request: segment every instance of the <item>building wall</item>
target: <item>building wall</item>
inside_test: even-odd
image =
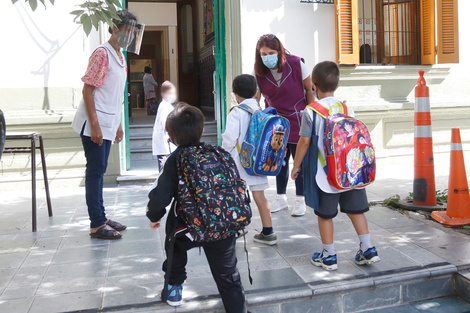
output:
[[[470,104],[467,100],[470,96],[470,60],[466,57],[470,52],[470,43],[465,37],[470,29],[470,21],[464,14],[470,10],[470,1],[459,0],[459,39],[460,60],[459,64],[441,64],[430,66],[340,66],[341,76],[340,86],[336,93],[337,98],[344,100],[355,109],[358,117],[366,122],[371,131],[379,160],[379,177],[392,177],[397,175],[412,178],[413,174],[414,88],[417,82],[419,70],[424,70],[431,96],[434,147],[436,164],[436,175],[448,175],[450,131],[451,127],[460,127],[468,166],[470,166]],[[336,61],[335,42],[334,5],[324,4],[306,4],[299,1],[267,0],[240,0],[241,6],[242,69],[244,73],[251,73],[253,69],[256,42],[261,35],[274,32],[291,53],[303,57],[308,67],[312,70],[316,63],[326,60]]]

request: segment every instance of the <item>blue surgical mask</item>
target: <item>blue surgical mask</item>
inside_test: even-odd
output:
[[[263,63],[267,68],[271,69],[277,66],[278,62],[278,56],[277,54],[273,54],[271,55],[261,56]]]

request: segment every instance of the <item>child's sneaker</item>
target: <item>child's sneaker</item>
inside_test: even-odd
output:
[[[273,233],[269,235],[264,235],[261,231],[261,233],[254,235],[254,241],[260,243],[268,245],[273,245],[277,243],[277,235],[274,233]]]
[[[286,199],[282,199],[278,198],[270,205],[271,213],[274,213],[288,208],[288,204]]]
[[[329,271],[336,270],[338,269],[337,262],[337,258],[336,254],[331,256],[324,256],[323,251],[320,253],[314,253],[311,259],[311,263],[319,268],[320,266],[324,269]]]
[[[182,284],[178,285],[172,285],[168,284],[168,297],[166,300],[167,304],[173,307],[181,306],[182,304],[182,294],[183,286]],[[163,289],[162,291],[162,300],[165,301],[165,299],[163,299]]]
[[[358,251],[355,257],[355,263],[359,265],[369,265],[377,262],[380,261],[377,251],[375,247],[372,247],[368,249],[368,250],[364,252],[361,250]]]
[[[296,199],[294,205],[294,207],[291,213],[291,216],[297,217],[302,216],[306,214],[306,206],[304,198],[300,198],[302,199]]]

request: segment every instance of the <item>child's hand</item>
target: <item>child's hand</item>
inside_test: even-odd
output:
[[[294,167],[291,172],[291,178],[294,180],[296,180],[299,175],[299,174],[301,170],[301,168],[299,167]]]
[[[154,230],[158,229],[160,226],[161,221],[157,221],[159,222],[150,222],[150,228]]]

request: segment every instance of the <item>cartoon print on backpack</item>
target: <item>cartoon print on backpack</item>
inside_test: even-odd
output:
[[[346,178],[348,183],[351,186],[357,185],[361,182],[365,182],[363,175],[363,169],[366,167],[365,164],[362,151],[358,148],[352,148],[348,153],[346,158],[346,162],[347,174],[344,174],[343,182]]]
[[[364,137],[361,133],[358,133],[359,129],[358,129],[353,121],[346,119],[344,119],[339,122],[338,123],[343,130],[348,133],[346,138],[347,142],[348,145],[363,144],[367,144],[367,142]]]
[[[266,161],[263,166],[263,170],[266,172],[275,172],[278,168],[280,150],[284,146],[285,128],[281,125],[276,125],[278,126],[273,125],[272,135],[271,140],[271,147],[272,149]]]

